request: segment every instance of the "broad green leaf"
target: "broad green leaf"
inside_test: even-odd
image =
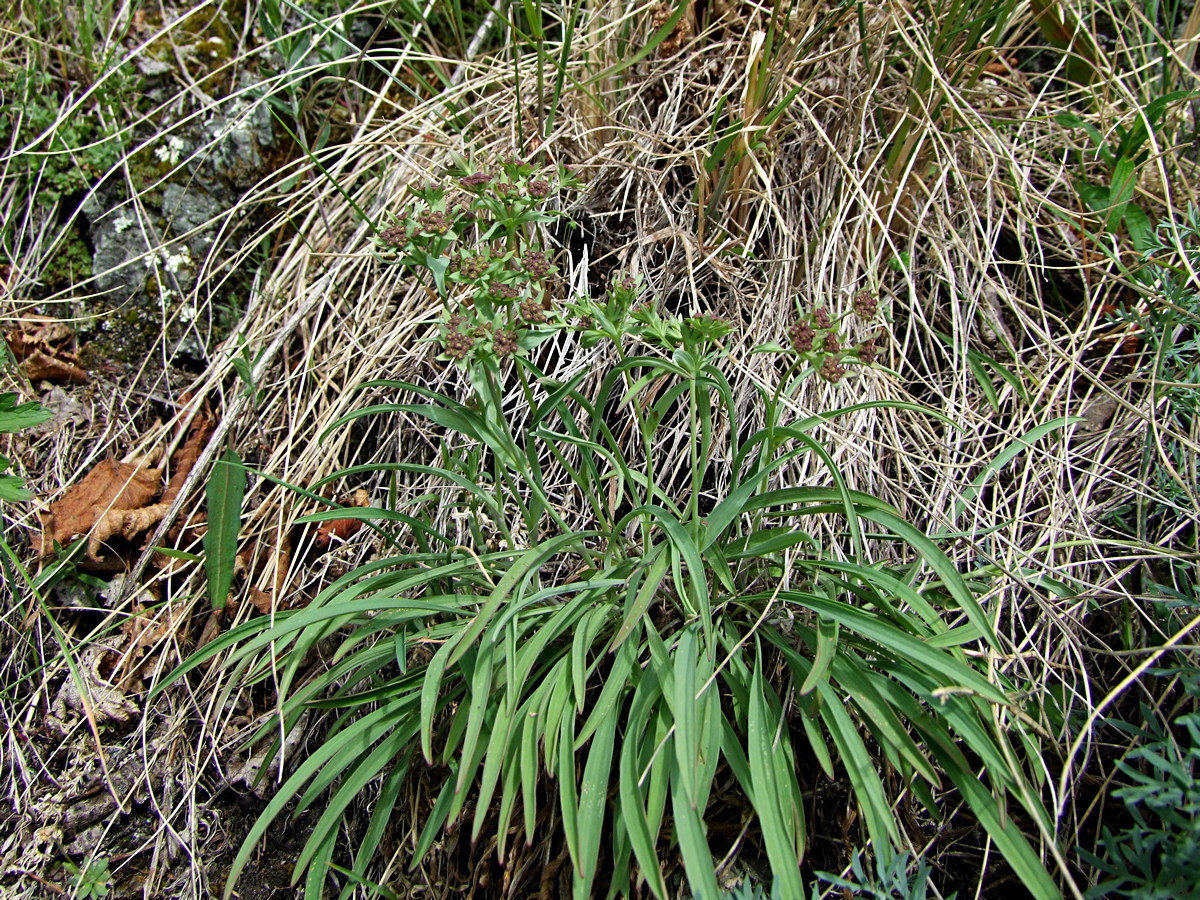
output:
[[[21,502],[31,499],[33,495],[24,486],[24,479],[18,476],[6,475],[0,475],[0,500],[15,502]],[[4,466],[0,466],[0,470],[7,466],[7,461]]]
[[[17,394],[11,392],[0,393],[0,433],[13,433],[42,424],[50,419],[53,415],[52,411],[33,401],[17,404]]]

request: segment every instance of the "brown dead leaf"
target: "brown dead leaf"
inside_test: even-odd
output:
[[[265,615],[269,614],[273,611],[274,603],[273,597],[270,592],[251,586],[248,593],[248,598],[250,602],[259,613]]]
[[[39,555],[44,556],[51,554],[56,543],[63,546],[76,536],[86,533],[102,518],[106,518],[112,513],[139,509],[149,504],[159,490],[160,470],[137,465],[107,460],[98,464],[61,498],[50,506],[40,544]]]
[[[52,356],[40,350],[36,350],[19,365],[25,374],[31,381],[70,382],[83,382],[88,380],[88,375],[78,364],[74,355],[64,353]]]
[[[77,535],[88,533],[86,560],[92,564],[101,563],[103,568],[110,568],[113,560],[101,560],[105,542],[115,537],[131,540],[150,529],[164,518],[193,468],[212,431],[213,423],[208,417],[200,417],[194,424],[186,442],[172,455],[172,476],[158,502],[154,502],[160,486],[161,469],[109,461],[100,463],[51,507],[43,522],[44,528],[39,551],[42,556],[49,555],[56,544],[64,546]]]
[[[73,330],[63,322],[43,316],[31,316],[5,335],[8,345],[27,377],[34,381],[86,381],[88,377],[73,349],[75,336]]]
[[[171,478],[160,500],[162,504],[171,504],[181,490],[213,430],[213,420],[199,416],[193,425],[192,431],[184,445],[174,453],[171,460],[172,470]]]
[[[360,530],[363,524],[363,520],[352,518],[344,518],[323,522],[319,527],[314,541],[318,547],[327,548],[335,541],[339,543],[343,542]],[[351,504],[358,507],[365,507],[370,505],[369,493],[365,490],[360,489],[355,492]]]
[[[322,522],[314,540],[317,546],[324,548],[335,542],[342,543],[359,530],[363,524],[361,520],[344,518]]]
[[[158,503],[135,509],[109,509],[98,520],[89,534],[87,556],[92,559],[99,559],[104,542],[115,536],[131,540],[139,534],[148,530],[159,522],[168,512],[170,503]]]
[[[40,347],[44,348],[50,345],[68,343],[74,339],[74,331],[65,323],[46,316],[30,315],[20,323],[18,327],[8,332],[6,336],[12,350],[19,360],[23,359],[36,349]]]

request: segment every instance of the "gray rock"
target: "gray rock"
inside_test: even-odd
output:
[[[219,224],[219,217],[223,211],[224,206],[208,194],[176,184],[168,184],[163,188],[162,205],[163,218],[173,237],[183,237],[191,232],[196,232],[185,239],[193,259],[198,260],[206,257],[214,241],[214,230]]]

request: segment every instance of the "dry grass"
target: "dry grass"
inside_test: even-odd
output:
[[[1167,644],[1192,644],[1199,619],[1166,621],[1151,611],[1136,571],[1158,550],[1117,539],[1105,515],[1152,487],[1136,482],[1143,453],[1162,455],[1169,439],[1195,452],[1197,434],[1171,434],[1155,392],[1103,323],[1103,309],[1132,295],[1128,275],[1069,224],[1080,212],[1064,151],[1077,136],[1054,123],[1065,96],[1019,71],[948,81],[954,58],[936,57],[919,11],[888,0],[836,18],[819,5],[797,12],[773,59],[762,56],[771,11],[750,4],[719,6],[671,51],[658,50],[627,71],[603,75],[627,39],[634,48],[651,33],[651,7],[600,6],[577,33],[554,126],[535,151],[576,167],[589,188],[566,209],[583,228],[549,236],[566,244],[560,264],[572,290],[600,290],[614,271],[638,274],[665,307],[728,316],[736,327],[734,386],[752,424],[757,384],[774,384],[782,371],[773,356],[750,351],[783,335],[799,309],[845,309],[858,289],[877,292],[888,321],[882,366],[835,386],[809,379],[794,398],[798,416],[872,399],[915,401],[947,415],[958,427],[895,409],[863,409],[819,429],[850,485],[878,495],[934,534],[979,582],[1009,649],[988,663],[1021,696],[1041,733],[1054,833],[1042,836],[1069,855],[1095,795],[1097,718],[1119,706]],[[168,456],[202,408],[215,411],[219,424],[187,485],[146,546],[158,546],[171,526],[201,509],[209,462],[228,443],[256,470],[303,489],[344,465],[432,456],[439,438],[411,419],[321,435],[330,423],[368,402],[355,386],[383,377],[453,385],[460,375],[436,361],[437,297],[371,258],[370,232],[345,195],[376,221],[402,204],[406,185],[434,177],[454,157],[534,153],[536,77],[528,57],[520,70],[485,53],[466,61],[394,46],[373,51],[341,142],[274,170],[229,211],[189,298],[206,311],[262,244],[272,247],[224,341],[202,315],[195,328],[212,350],[205,371],[187,386],[160,374],[123,397],[101,385],[83,393],[81,420],[17,446],[44,504],[58,496],[99,459]],[[4,604],[4,767],[13,833],[26,843],[74,790],[45,788],[64,771],[87,782],[73,756],[101,764],[97,791],[152,825],[108,852],[127,820],[114,810],[95,839],[117,874],[140,872],[145,896],[201,896],[220,885],[220,863],[245,827],[213,798],[246,776],[243,738],[273,713],[272,697],[240,695],[236,674],[215,667],[120,728],[97,714],[101,680],[83,711],[66,711],[59,745],[20,742],[52,708],[70,674],[109,640],[109,666],[135,650],[119,631],[147,595],[148,669],[119,699],[136,704],[147,686],[209,635],[254,611],[246,601],[229,614],[208,612],[201,567],[155,567],[147,550],[101,610],[84,617],[62,608],[63,590],[36,598],[24,584]],[[260,590],[285,607],[302,605],[328,578],[375,552],[367,538],[322,553],[296,518],[317,508],[288,487],[255,477],[245,507],[242,543],[258,543],[237,591]],[[1119,46],[1100,61],[1101,78],[1071,101],[1103,131],[1135,115],[1141,100],[1137,73],[1122,72]],[[1159,214],[1177,212],[1194,191],[1195,163],[1181,148],[1157,147],[1139,185],[1141,201]],[[22,218],[6,252],[24,279],[8,285],[8,317],[28,314],[39,265],[53,256],[55,230]],[[46,854],[3,845],[10,896],[44,896],[40,882],[62,853],[48,834]],[[753,127],[742,159],[705,171],[720,111]],[[443,69],[452,84],[421,101],[376,74]],[[562,337],[547,355],[556,377],[604,364],[602,350],[583,350]],[[937,74],[934,108],[913,103],[905,76],[922,60]],[[1129,610],[1146,652],[1110,653],[1120,610]],[[1046,423],[1058,422],[982,483],[967,489],[1011,443]],[[33,508],[6,509],[6,539],[23,547],[37,520]],[[967,352],[988,355],[1016,377],[982,386]],[[256,359],[253,396],[233,371],[242,341]],[[824,473],[803,459],[779,477],[793,483],[819,483]],[[55,315],[88,286],[74,285],[37,302]],[[1019,18],[1005,34],[1013,50],[1036,40],[1036,30]],[[338,484],[338,499],[363,486],[379,505],[389,501],[385,483]],[[434,486],[404,482],[394,488],[399,509]],[[1088,717],[1083,727],[1054,713],[1047,692]],[[238,96],[185,106],[202,119]],[[155,185],[128,183],[132,215]],[[765,115],[795,89],[794,98],[770,125]],[[239,97],[246,110],[266,101],[248,88]],[[818,537],[830,547],[844,539],[831,526]],[[235,227],[253,210],[260,217],[253,231]],[[120,173],[128,178],[137,147],[126,152]],[[1195,526],[1195,479],[1185,484]],[[1174,52],[1190,57],[1195,44],[1179,41]],[[888,162],[903,133],[908,149]],[[428,891],[448,890],[429,872]],[[178,549],[200,554],[199,537]]]

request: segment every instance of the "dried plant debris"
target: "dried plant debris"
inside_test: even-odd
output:
[[[76,337],[74,332],[66,323],[46,316],[30,315],[19,323],[18,327],[6,332],[5,337],[10,350],[19,363],[22,371],[31,381],[70,382],[84,382],[88,380],[88,375],[81,365],[75,350]]]
[[[45,557],[86,534],[88,543],[84,561],[85,568],[118,572],[127,564],[109,543],[114,539],[133,541],[163,519],[185,482],[213,428],[210,420],[203,418],[194,423],[187,442],[172,456],[170,480],[164,488],[161,483],[163,470],[152,466],[145,460],[131,462],[101,461],[58,500],[52,503],[43,517],[43,532],[37,547],[38,556]]]
[[[321,522],[313,542],[320,548],[327,548],[344,542],[360,530],[363,525],[363,520],[358,518],[342,518]],[[352,499],[352,506],[363,508],[370,506],[370,497],[369,492],[363,489],[359,489],[354,492]]]
[[[75,538],[90,532],[101,519],[112,520],[115,514],[131,513],[150,504],[159,492],[161,471],[138,463],[123,463],[112,460],[105,460],[96,465],[60,499],[51,504],[43,525],[44,529],[38,552],[43,558],[54,552],[55,546],[65,547]]]

